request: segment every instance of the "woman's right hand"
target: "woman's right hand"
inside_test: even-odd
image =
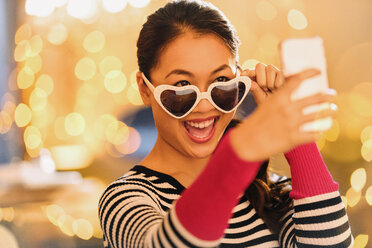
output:
[[[239,125],[231,131],[231,139],[232,147],[240,158],[249,161],[259,161],[268,159],[271,156],[279,153],[288,151],[298,145],[313,142],[319,138],[321,133],[317,131],[309,132],[300,131],[300,127],[305,123],[313,121],[317,119],[328,117],[333,117],[337,111],[337,107],[334,103],[335,93],[329,92],[319,93],[302,99],[291,101],[291,93],[300,85],[302,81],[320,74],[320,71],[316,69],[308,69],[286,78],[282,87],[272,94],[249,116]],[[315,113],[304,115],[302,110],[311,105],[324,103],[326,102],[330,103],[331,108]]]

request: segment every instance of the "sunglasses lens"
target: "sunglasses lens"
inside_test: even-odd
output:
[[[226,111],[230,111],[231,110],[241,102],[246,91],[246,86],[243,82],[239,81],[238,82],[231,84],[224,86],[226,85],[221,85],[217,86],[212,89],[211,94],[212,99],[217,106]]]
[[[178,117],[182,116],[190,110],[194,104],[197,98],[197,94],[194,90],[190,89],[185,89],[187,90],[166,90],[161,93],[160,98],[163,105],[169,112]]]

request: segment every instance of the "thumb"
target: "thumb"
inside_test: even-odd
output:
[[[252,81],[250,90],[257,104],[259,104],[264,101],[266,97],[266,93],[265,92],[257,83],[258,82]]]

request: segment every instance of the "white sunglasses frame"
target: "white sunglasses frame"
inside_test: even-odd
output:
[[[146,77],[142,71],[141,75],[145,83],[149,88],[153,94],[155,99],[158,103],[168,114],[177,119],[183,118],[189,114],[198,104],[202,99],[206,99],[218,110],[224,113],[229,113],[237,109],[247,95],[251,87],[251,79],[247,76],[240,76],[239,71],[237,72],[238,76],[226,82],[217,82],[210,84],[206,92],[201,92],[197,86],[193,85],[189,85],[181,87],[174,86],[172,85],[162,84],[155,87],[153,85]],[[173,114],[169,111],[166,108],[162,103],[160,98],[161,94],[164,90],[174,90],[176,91],[181,89],[184,90],[191,89],[195,91],[197,95],[195,102],[188,112],[187,112],[181,116],[177,116]],[[211,96],[211,92],[214,87],[221,85],[225,86],[236,83],[238,81],[243,82],[245,85],[247,90],[245,92],[240,102],[232,109],[228,111],[224,110],[215,104]]]

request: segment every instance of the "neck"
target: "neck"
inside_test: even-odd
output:
[[[208,161],[210,156],[203,158],[198,158],[192,157],[182,153],[172,146],[170,145],[158,135],[157,140],[152,150],[148,155],[141,163],[142,165],[154,170],[160,172],[164,173],[173,177],[180,182],[183,186],[188,187],[192,183],[205,167]]]

